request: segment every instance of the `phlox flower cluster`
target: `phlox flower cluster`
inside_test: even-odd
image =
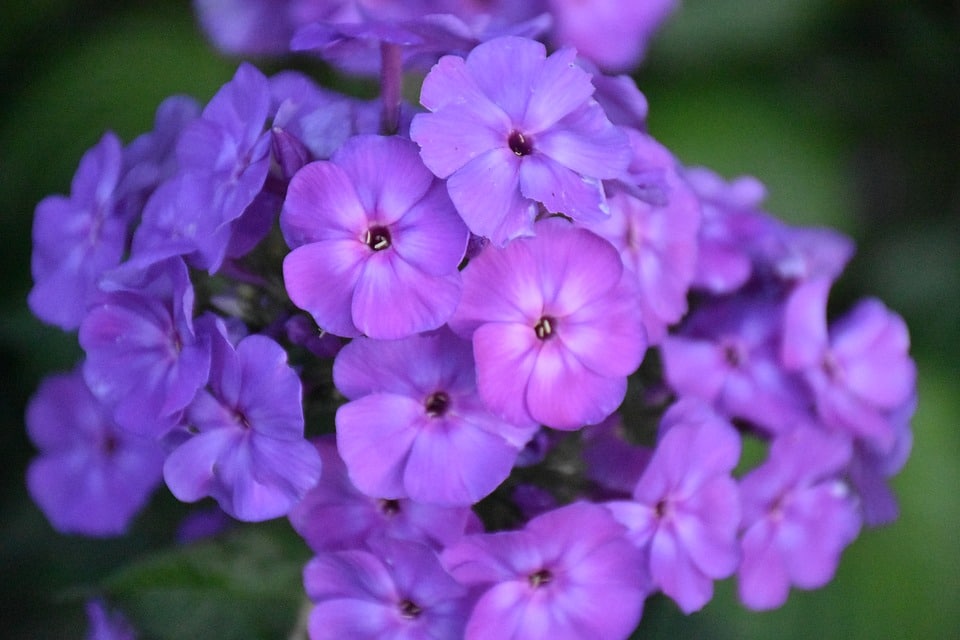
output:
[[[715,581],[736,576],[743,605],[760,610],[782,605],[792,588],[824,586],[862,527],[892,521],[897,506],[887,484],[909,455],[916,375],[904,321],[877,299],[867,299],[836,319],[827,316],[828,293],[854,251],[851,241],[833,230],[789,227],[763,210],[764,187],[753,177],[726,181],[708,169],[684,166],[645,129],[647,102],[629,76],[609,74],[632,68],[673,3],[311,0],[198,2],[199,19],[217,46],[235,54],[318,56],[342,72],[380,74],[381,97],[367,102],[319,86],[302,72],[286,71],[268,77],[246,62],[205,106],[177,96],[160,105],[153,130],[125,146],[109,132],[81,160],[68,196],[50,196],[36,207],[30,308],[41,320],[77,334],[85,356],[75,371],[45,380],[29,405],[26,427],[39,452],[28,473],[29,492],[57,530],[97,536],[121,535],[161,481],[184,503],[211,499],[224,514],[247,523],[286,517],[314,554],[303,574],[312,638],[625,638],[638,626],[647,596],[662,592],[688,614],[709,603]],[[739,456],[746,439],[766,445],[766,459],[746,469]],[[418,105],[404,102],[400,86],[421,79]]]

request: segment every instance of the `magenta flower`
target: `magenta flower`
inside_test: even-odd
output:
[[[493,491],[509,475],[519,451],[532,436],[534,429],[518,427],[491,414],[477,394],[470,343],[445,330],[394,341],[381,341],[359,338],[342,348],[333,366],[334,383],[350,401],[338,409],[336,417],[338,447],[355,485],[370,496],[389,498],[409,497],[420,502],[452,506],[473,504]]]
[[[833,578],[842,550],[857,537],[861,524],[856,498],[840,477],[850,460],[851,452],[850,439],[842,434],[829,434],[817,429],[802,427],[776,438],[772,443],[768,460],[743,478],[741,485],[743,508],[742,562],[738,573],[740,598],[750,609],[769,609],[778,607],[786,601],[791,584],[803,589],[819,588]]]
[[[307,595],[315,604],[309,618],[309,632],[311,640],[406,640],[463,637],[463,629],[470,603],[467,590],[444,571],[434,551],[427,547],[413,542],[383,539],[372,545],[369,551],[360,549],[321,553],[312,559],[304,569],[303,579]]]
[[[568,640],[583,638],[626,639],[639,621],[649,586],[643,578],[641,553],[627,540],[625,531],[602,506],[580,502],[547,512],[531,520],[523,530],[467,536],[444,551],[441,557],[444,566],[461,584],[478,589],[481,593],[467,622],[465,638],[478,640],[488,638],[552,638]]]
[[[609,213],[601,180],[619,176],[629,163],[630,151],[626,136],[610,122],[592,96],[594,89],[589,74],[574,64],[575,50],[566,48],[547,57],[542,43],[515,37],[496,38],[474,48],[465,60],[455,56],[444,56],[424,80],[420,101],[431,113],[416,115],[411,122],[410,137],[419,144],[424,162],[436,176],[446,179],[450,196],[471,232],[490,238],[498,247],[518,236],[531,235],[540,203],[549,211],[585,221],[601,219]]]
[[[489,246],[464,269],[464,295],[449,325],[464,337],[472,337],[480,395],[493,412],[516,424],[540,423],[559,429],[574,429],[603,420],[621,404],[626,390],[626,377],[640,365],[646,346],[636,291],[625,277],[621,258],[608,242],[559,218],[538,223],[535,237],[518,239],[501,249]]]
[[[284,281],[292,302],[310,313],[323,330],[345,337],[364,335],[381,339],[395,339],[444,325],[459,301],[461,284],[457,268],[466,250],[468,233],[449,201],[444,188],[422,164],[414,144],[399,138],[359,136],[350,139],[330,160],[312,163],[300,170],[291,181],[279,224],[292,251],[284,261]]]
[[[644,550],[653,584],[677,602],[683,612],[690,613],[703,607],[713,596],[713,580],[729,577],[736,570],[739,559],[736,537],[740,520],[739,490],[731,474],[740,456],[740,439],[734,428],[702,402],[694,400],[681,400],[664,415],[661,424],[662,436],[633,493],[634,502],[613,502],[608,505],[619,521],[629,528],[631,540]]]
[[[240,520],[260,521],[285,515],[319,479],[321,462],[316,450],[303,436],[304,426],[300,379],[288,364],[284,349],[265,336],[253,335],[242,339],[234,348],[227,339],[222,326],[213,330],[213,353],[209,386],[199,394],[187,411],[187,424],[196,433],[171,452],[164,465],[164,477],[172,493],[181,501],[192,502],[207,496],[213,497],[228,514]]]
[[[164,452],[155,441],[128,432],[117,425],[106,408],[89,392],[79,371],[47,378],[41,385],[27,407],[26,422],[30,438],[41,454],[31,463],[27,473],[27,486],[31,495],[57,531],[94,536],[112,536],[124,533],[130,522],[160,483]]]

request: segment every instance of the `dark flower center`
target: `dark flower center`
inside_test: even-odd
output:
[[[408,599],[404,599],[398,604],[398,608],[402,617],[408,619],[415,619],[422,613],[422,609],[416,604]]]
[[[533,152],[533,146],[532,141],[519,131],[515,130],[510,133],[508,140],[509,147],[517,156],[521,157],[529,155]]]
[[[723,346],[723,352],[724,358],[729,365],[734,368],[738,368],[743,363],[743,359],[737,345],[730,343],[728,343]]]
[[[449,395],[442,391],[437,391],[429,396],[424,403],[427,414],[432,417],[439,417],[444,415],[449,408],[450,400]]]
[[[546,569],[542,569],[529,575],[528,579],[531,586],[535,588],[548,584],[552,581],[553,577],[551,572]]]
[[[381,251],[391,247],[391,238],[389,230],[385,227],[379,226],[374,226],[367,230],[363,239],[364,243],[374,251]]]
[[[102,449],[103,453],[109,456],[113,455],[119,447],[119,442],[116,437],[112,434],[108,434],[103,440],[101,444]]]
[[[382,513],[388,516],[392,516],[400,512],[400,507],[399,500],[394,499],[379,499],[379,506]]]
[[[555,329],[555,319],[548,316],[543,316],[536,324],[534,327],[534,331],[538,339],[545,340],[551,336]]]

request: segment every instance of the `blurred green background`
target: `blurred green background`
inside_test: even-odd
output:
[[[717,598],[700,613],[683,618],[670,603],[651,601],[638,638],[960,638],[960,431],[960,51],[960,6],[956,2],[859,0],[688,0],[654,44],[637,78],[651,105],[650,130],[686,163],[708,165],[727,177],[755,174],[769,186],[769,210],[796,224],[832,225],[855,237],[859,250],[832,296],[832,306],[841,311],[864,295],[877,295],[908,320],[920,373],[913,456],[894,483],[901,500],[902,518],[892,526],[865,532],[844,556],[835,582],[816,592],[794,592],[783,609],[758,615],[737,606],[731,581],[718,586]],[[93,541],[56,535],[26,497],[23,478],[32,450],[23,432],[23,407],[42,375],[71,367],[79,354],[74,337],[42,326],[27,313],[31,217],[36,203],[47,193],[65,193],[80,157],[109,128],[127,141],[151,127],[156,106],[168,94],[187,93],[205,101],[233,74],[237,61],[220,57],[203,41],[186,0],[99,1],[38,0],[5,3],[0,11],[0,365],[0,449],[6,456],[0,468],[0,585],[3,610],[16,614],[2,626],[6,638],[82,638],[84,589],[129,559],[139,557],[169,540],[177,507],[169,496],[159,495],[128,539]],[[230,637],[227,628],[209,637]]]

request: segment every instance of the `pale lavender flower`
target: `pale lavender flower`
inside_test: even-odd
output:
[[[461,281],[457,267],[467,247],[468,232],[451,205],[442,184],[423,165],[413,143],[397,137],[358,136],[350,139],[330,160],[311,163],[299,171],[291,182],[280,220],[284,238],[293,250],[284,260],[284,281],[292,302],[310,313],[323,330],[348,338],[364,334],[374,338],[393,339],[440,327],[453,312],[460,297]]]
[[[609,121],[592,95],[595,90],[588,73],[574,64],[576,51],[566,48],[547,56],[542,43],[517,37],[501,37],[474,47],[466,59],[446,55],[428,74],[421,89],[421,103],[432,112],[414,116],[409,135],[420,145],[424,162],[436,176],[446,179],[450,196],[470,230],[501,246],[513,238],[531,234],[540,203],[549,211],[585,221],[602,219],[609,213],[601,180],[619,176],[630,160],[629,144],[623,133]]]
[[[625,275],[620,256],[607,240],[556,217],[538,223],[535,237],[517,239],[501,249],[490,245],[464,269],[464,296],[449,325],[462,336],[472,337],[480,395],[493,412],[516,424],[540,423],[558,429],[574,429],[603,420],[621,404],[626,391],[626,379],[639,365],[647,348],[635,287]]]
[[[740,487],[743,507],[742,561],[738,573],[740,599],[751,609],[769,609],[778,607],[785,602],[791,585],[804,589],[820,588],[833,578],[842,550],[858,536],[861,520],[855,496],[840,477],[851,458],[850,438],[840,434],[830,434],[814,428],[800,427],[773,440],[767,462],[743,477]]]
[[[605,70],[616,71],[627,71],[637,66],[643,57],[650,39],[665,20],[669,17],[679,4],[677,0],[654,0],[634,1],[612,0],[549,0],[548,4],[555,21],[551,35],[552,41],[562,46],[571,46],[577,49],[579,54],[589,59]]]
[[[468,591],[445,572],[432,548],[412,542],[383,539],[371,545],[370,550],[349,550],[320,553],[305,566],[303,577],[307,596],[315,603],[309,618],[310,640],[411,640],[462,637],[470,603]]]
[[[230,516],[246,521],[260,521],[285,515],[317,481],[320,475],[321,461],[313,445],[303,437],[304,422],[299,377],[287,362],[286,352],[266,336],[252,335],[242,339],[235,347],[228,341],[223,326],[212,329],[212,357],[210,381],[188,408],[185,422],[194,434],[170,453],[164,465],[164,478],[172,493],[181,501],[192,502],[211,495]]]
[[[354,484],[367,495],[390,498],[408,497],[420,502],[453,506],[473,504],[493,491],[508,476],[520,449],[533,436],[534,428],[516,426],[492,414],[477,394],[471,344],[446,329],[390,342],[358,337],[338,353],[333,372],[336,386],[350,401],[336,411],[337,444]]]
[[[608,639],[627,638],[638,624],[649,585],[644,579],[641,553],[627,540],[625,531],[602,506],[580,502],[547,512],[529,521],[523,530],[467,536],[441,554],[443,565],[462,584],[482,591],[467,622],[465,638],[475,640],[490,638],[555,638],[559,639],[602,638]]]
[[[41,452],[27,470],[27,486],[32,498],[59,532],[92,536],[113,536],[123,534],[160,482],[164,452],[155,441],[137,436],[119,427],[114,421],[109,410],[91,394],[78,371],[52,376],[43,381],[27,407],[26,422],[29,437]]]
[[[690,613],[703,607],[712,597],[714,580],[730,577],[736,569],[739,559],[737,535],[740,518],[740,505],[737,485],[731,474],[740,456],[740,439],[735,429],[701,401],[687,399],[678,402],[668,410],[661,422],[662,435],[650,460],[633,491],[633,502],[620,501],[608,503],[616,518],[629,529],[631,539],[644,553],[654,585],[677,602],[683,612]]]

